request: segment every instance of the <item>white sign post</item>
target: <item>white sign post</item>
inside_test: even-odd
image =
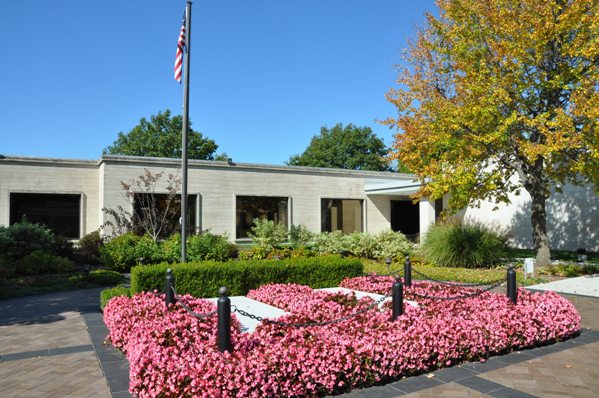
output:
[[[524,261],[524,278],[526,279],[528,274],[530,274],[532,278],[534,275],[534,259],[532,258],[525,258]]]

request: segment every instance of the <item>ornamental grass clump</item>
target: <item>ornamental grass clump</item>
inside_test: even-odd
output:
[[[130,297],[116,297],[109,301],[104,310],[104,320],[110,332],[109,338],[113,345],[126,353],[130,366],[130,393],[139,397],[282,397],[323,396],[390,381],[468,360],[484,359],[491,355],[564,339],[580,332],[580,317],[571,303],[555,293],[532,293],[520,290],[518,304],[513,305],[505,295],[483,292],[477,297],[453,301],[419,300],[420,307],[405,305],[404,314],[395,321],[390,321],[390,304],[384,304],[382,312],[376,307],[351,316],[374,303],[369,296],[358,300],[353,294],[329,293],[294,284],[274,284],[263,286],[248,293],[249,297],[280,308],[290,313],[277,320],[293,323],[326,321],[348,316],[348,320],[319,327],[314,326],[298,328],[266,323],[259,324],[254,333],[242,333],[236,315],[232,315],[232,352],[218,353],[216,341],[216,316],[198,319],[190,315],[178,304],[165,310],[164,295],[144,293]],[[415,283],[406,289],[406,297],[415,297],[414,293],[442,297],[449,297],[474,291],[463,287]],[[345,280],[342,285],[376,293],[388,293],[392,278],[359,277]],[[208,313],[215,309],[215,303],[186,295],[182,298],[196,313]]]
[[[480,222],[451,220],[431,226],[424,238],[420,248],[421,253],[427,262],[444,267],[463,267],[467,268],[488,267],[496,265],[506,256],[508,235],[506,231],[486,226]]]

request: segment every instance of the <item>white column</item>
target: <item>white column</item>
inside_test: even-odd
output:
[[[419,210],[420,232],[420,236],[421,238],[425,235],[429,228],[435,221],[435,210],[434,201],[430,201],[426,199],[422,199],[419,203]]]

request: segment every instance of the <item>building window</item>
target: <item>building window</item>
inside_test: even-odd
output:
[[[55,235],[70,239],[79,239],[81,228],[81,194],[55,194],[33,193],[10,193],[10,225],[21,222],[24,217],[28,222],[45,225],[53,231]]]
[[[253,221],[255,218],[271,220],[277,223],[281,223],[288,227],[288,197],[242,196],[236,196],[236,239],[248,238],[248,234],[253,226]]]
[[[321,199],[321,228],[322,232],[332,232],[340,229],[343,233],[363,232],[363,201],[352,199]]]
[[[166,238],[173,234],[180,231],[181,204],[180,195],[172,197],[169,204],[169,194],[159,194],[135,193],[133,204],[134,213],[139,220],[154,220],[151,222],[144,221],[143,224],[156,229],[160,229],[158,236],[161,238]],[[196,223],[197,205],[197,195],[188,195],[188,201],[187,206],[188,210],[187,229],[187,234],[194,234],[198,232],[199,227]],[[139,230],[134,231],[142,234],[146,231],[138,225]]]

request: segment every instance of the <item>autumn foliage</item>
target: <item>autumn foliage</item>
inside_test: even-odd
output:
[[[532,198],[531,217],[534,240],[541,264],[548,260],[549,250],[546,227],[545,202],[554,186],[561,183],[599,181],[599,134],[597,130],[599,115],[599,97],[597,93],[599,46],[599,28],[598,3],[591,0],[438,0],[439,16],[427,15],[427,21],[406,53],[406,66],[401,69],[398,78],[399,87],[388,92],[388,100],[397,107],[398,115],[385,122],[399,129],[394,146],[394,155],[426,182],[417,196],[438,198],[449,192],[452,209],[463,208],[474,199],[489,199],[499,202],[509,202],[509,193],[518,193],[523,187]]]

